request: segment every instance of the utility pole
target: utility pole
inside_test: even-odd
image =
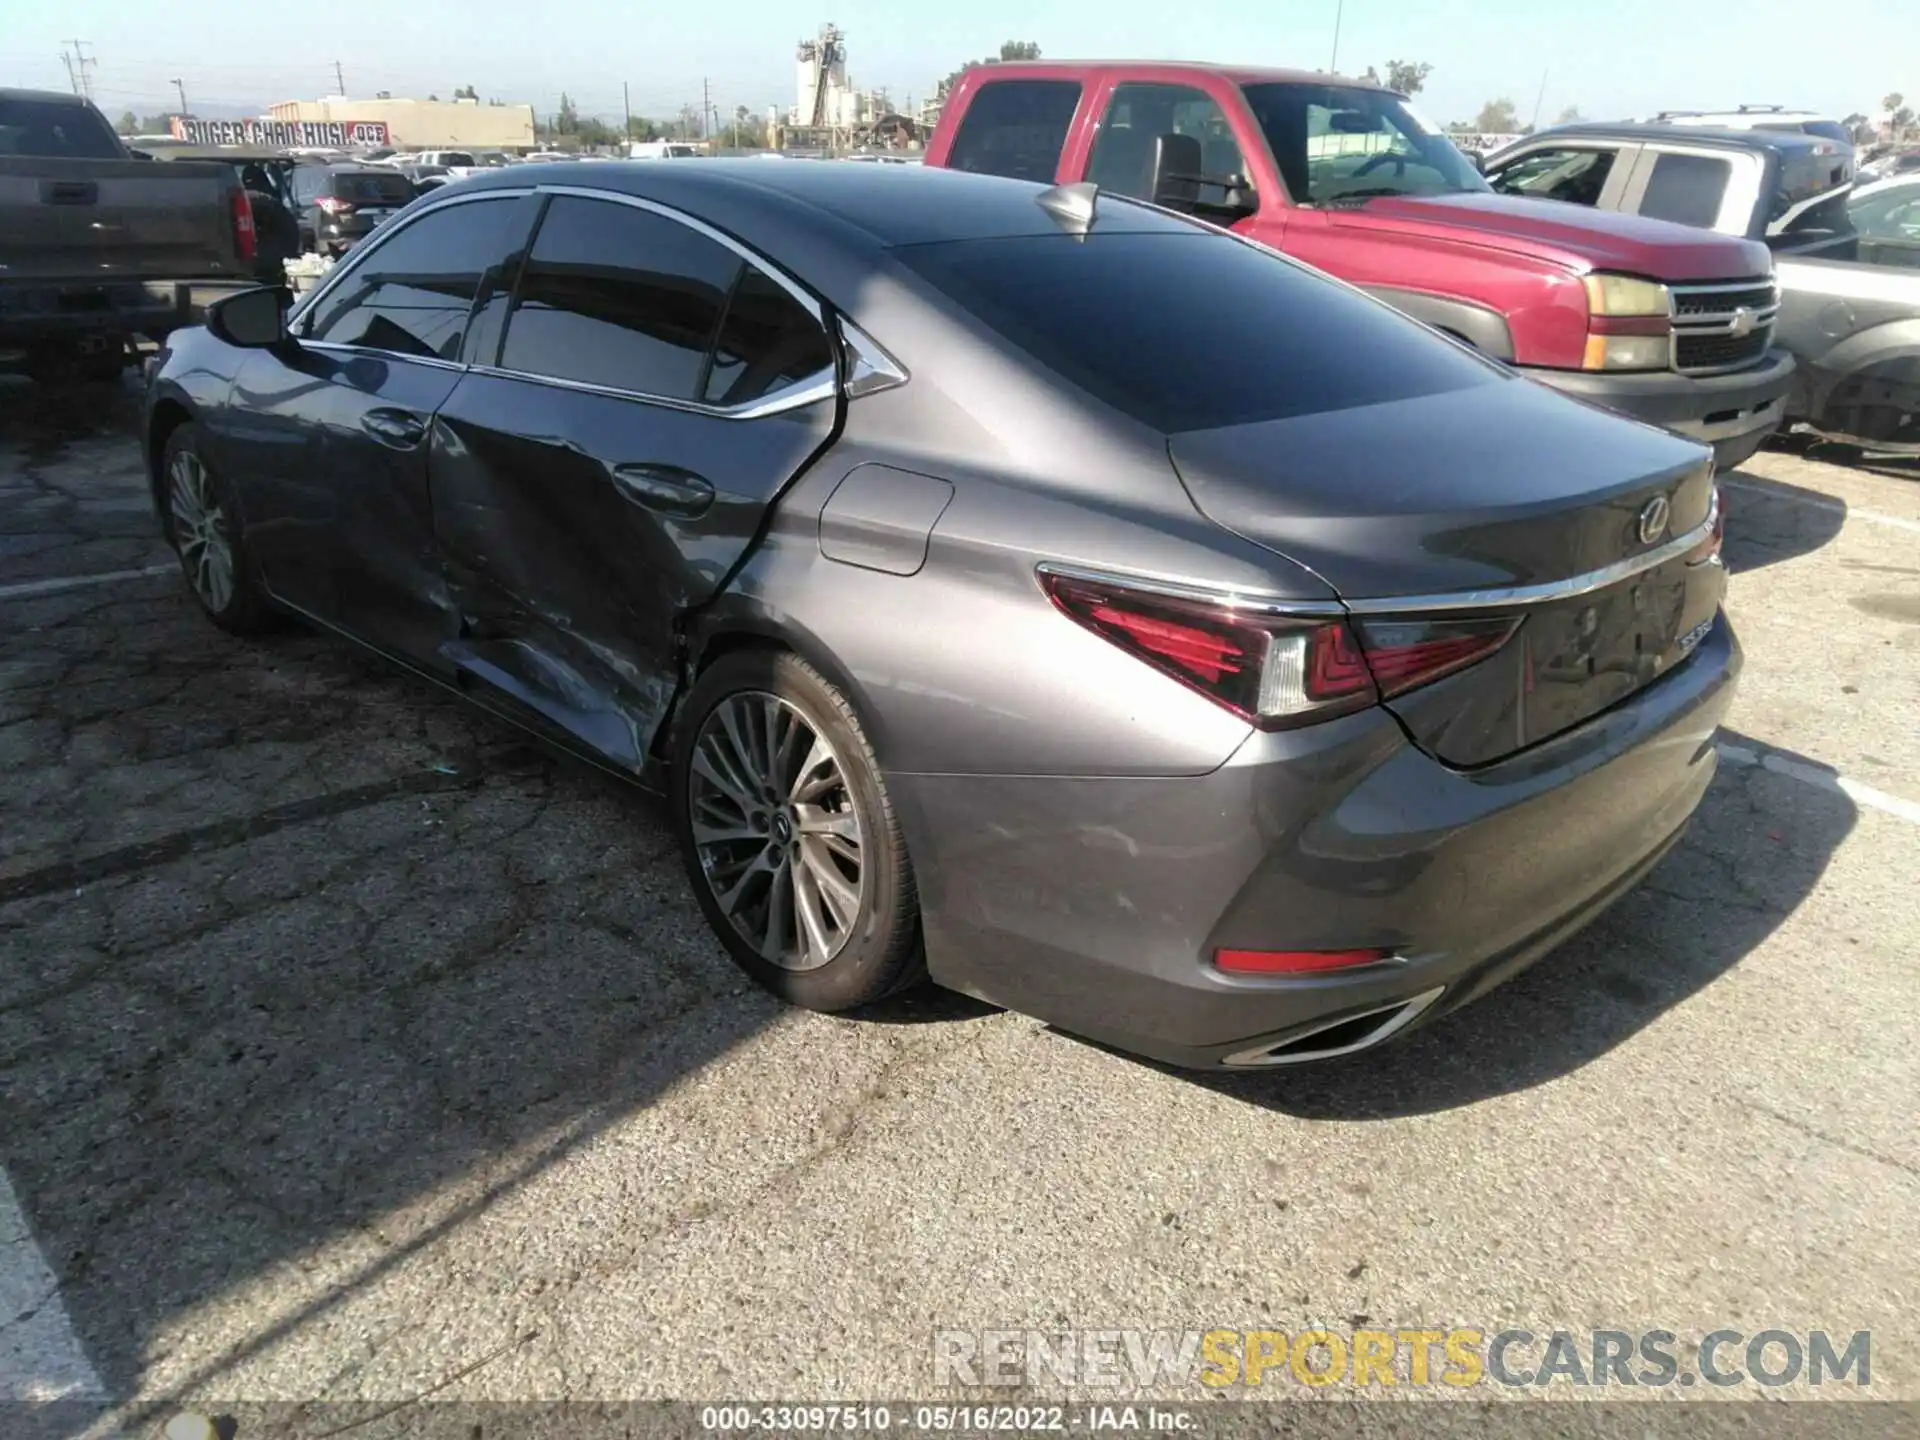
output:
[[[336,93],[344,98],[346,93],[341,63],[337,59],[334,63],[336,75]]]
[[[72,46],[72,58],[68,58],[64,48],[61,56],[67,65],[71,84],[75,93],[91,101],[92,93],[89,69],[97,63],[95,59],[85,56],[83,47],[85,42],[78,39],[63,40],[63,46]]]
[[[1530,132],[1537,130],[1538,117],[1544,97],[1544,93],[1550,71],[1544,70],[1531,120],[1528,127]]]
[[[631,112],[629,87],[628,83],[623,81],[623,101],[624,123],[623,140],[630,145],[632,140]]]
[[[1344,5],[1344,0],[1337,0],[1336,17],[1333,40],[1332,55],[1329,68],[1330,73],[1338,74],[1337,65],[1338,48]]]
[[[172,82],[178,91],[180,103],[180,114],[183,119],[190,115],[184,90],[183,81],[176,77]]]
[[[703,97],[700,126],[703,136],[711,136],[710,121],[712,110],[709,81],[703,76]]]

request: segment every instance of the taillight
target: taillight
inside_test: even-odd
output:
[[[353,211],[353,203],[343,198],[325,195],[316,198],[314,203],[318,208],[331,215],[341,215]]]
[[[1176,597],[1119,581],[1042,569],[1039,578],[1051,601],[1070,618],[1149,665],[1262,728],[1279,729],[1351,713],[1476,663],[1500,647],[1518,626],[1518,620],[1364,620],[1359,637],[1345,620],[1255,614],[1224,595],[1218,600]]]
[[[237,257],[244,264],[251,263],[255,257],[257,245],[253,213],[249,196],[244,187],[237,187],[231,193],[231,221]]]

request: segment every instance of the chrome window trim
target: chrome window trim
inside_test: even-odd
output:
[[[1036,572],[1094,583],[1114,584],[1147,593],[1210,604],[1246,613],[1277,618],[1424,614],[1465,610],[1524,608],[1590,594],[1682,557],[1709,539],[1720,512],[1720,496],[1715,486],[1706,516],[1699,525],[1641,554],[1564,579],[1529,585],[1431,594],[1357,598],[1340,601],[1296,600],[1268,593],[1237,590],[1199,582],[1137,575],[1042,561]]]
[[[300,339],[301,348],[326,353],[361,355],[378,358],[385,361],[399,361],[456,372],[464,372],[471,368],[463,363],[364,346],[334,342],[315,341]]]
[[[350,259],[336,265],[326,280],[298,300],[288,313],[288,333],[306,344],[306,337],[299,328],[322,298],[387,245],[393,238],[432,214],[453,206],[476,203],[499,197],[522,198],[535,192],[533,187],[515,187],[452,194],[443,200],[437,199],[418,212],[375,232],[376,237],[353,248]],[[371,353],[387,354],[392,352],[376,351]]]
[[[476,374],[521,380],[579,392],[631,400],[721,419],[752,420],[797,409],[839,395],[838,371],[832,365],[754,400],[727,408],[692,400],[530,372],[501,365],[474,365],[466,367]],[[813,318],[832,350],[833,338],[822,304],[770,260],[721,231],[685,213],[647,199],[618,192],[573,185],[539,185],[531,193],[622,204],[676,222],[717,243],[778,284]],[[512,321],[509,314],[504,331],[510,334]]]

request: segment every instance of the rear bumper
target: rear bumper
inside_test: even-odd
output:
[[[1521,372],[1566,394],[1713,446],[1717,468],[1727,470],[1749,458],[1784,419],[1787,394],[1793,383],[1796,363],[1788,352],[1775,349],[1757,366],[1724,375],[1693,377],[1668,372],[1611,374],[1530,368]]]
[[[0,346],[16,346],[54,338],[80,338],[102,334],[163,333],[191,323],[191,283],[175,281],[124,281],[105,284],[72,281],[64,282],[8,284],[0,287]]]
[[[1551,949],[1625,892],[1679,837],[1714,774],[1713,735],[1731,698],[1741,653],[1724,616],[1688,661],[1632,698],[1568,733],[1477,772],[1452,771],[1413,747],[1390,715],[1378,709],[1300,731],[1253,735],[1232,760],[1208,776],[1171,779],[895,775],[890,780],[917,864],[930,970],[938,982],[1116,1046],[1177,1064],[1273,1063],[1266,1051],[1298,1039],[1305,1056],[1387,1038],[1475,998]],[[1378,947],[1397,958],[1354,970],[1284,978],[1228,977],[1210,964],[1217,948],[1328,950]],[[1329,1033],[1322,1028],[1363,1014],[1380,1020]]]

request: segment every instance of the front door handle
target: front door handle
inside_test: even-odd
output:
[[[416,447],[426,434],[426,422],[418,416],[401,410],[381,408],[368,411],[363,416],[361,422],[363,429],[379,442],[392,448],[405,450]]]
[[[612,479],[616,490],[630,502],[652,511],[681,518],[694,518],[704,513],[713,503],[715,492],[711,483],[694,473],[671,466],[644,464],[625,464],[612,468]]]

